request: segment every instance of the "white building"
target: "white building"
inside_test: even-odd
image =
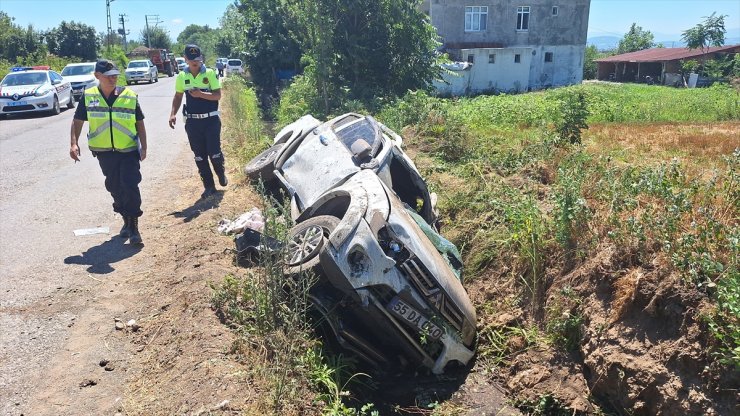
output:
[[[584,56],[586,45],[590,0],[530,0],[526,2],[507,0],[425,0],[421,8],[429,13],[431,21],[443,41],[443,49],[454,60],[473,64],[444,76],[446,82],[434,82],[439,93],[457,95],[485,92],[518,92],[576,84],[582,81]]]

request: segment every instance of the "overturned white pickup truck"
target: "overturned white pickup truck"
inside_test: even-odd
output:
[[[451,365],[466,365],[474,354],[476,314],[460,280],[462,263],[456,247],[439,235],[433,197],[413,163],[401,149],[402,138],[372,117],[350,113],[335,118],[323,124],[311,116],[305,116],[281,130],[275,138],[273,146],[254,158],[244,169],[250,178],[262,178],[268,188],[285,190],[291,199],[291,212],[296,225],[291,229],[286,258],[288,273],[299,275],[303,270],[313,269],[320,278],[311,291],[311,302],[322,316],[322,321],[343,348],[352,352],[381,371],[426,367],[436,374],[442,373]]]

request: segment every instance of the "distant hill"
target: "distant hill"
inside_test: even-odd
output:
[[[599,51],[605,50],[616,49],[622,37],[614,36],[595,36],[587,38],[587,45],[595,45]],[[684,47],[685,43],[681,41],[680,37],[672,37],[665,40],[659,40],[655,42],[658,44],[663,44],[664,47]],[[740,44],[740,37],[727,37],[725,40],[725,45],[735,45]]]
[[[596,36],[592,37],[587,37],[587,45],[595,45],[598,50],[604,50],[615,49],[618,45],[622,37],[612,36]]]

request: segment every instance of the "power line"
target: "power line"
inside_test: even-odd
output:
[[[130,20],[126,19],[127,15],[125,14],[119,14],[119,19],[118,21],[122,27],[118,29],[118,34],[122,36],[123,38],[123,43],[124,51],[127,47],[127,35],[131,32],[125,29],[125,22],[129,21]]]
[[[112,25],[110,9],[110,3],[111,3],[116,0],[106,0],[106,4],[107,24],[107,31],[106,44],[108,49],[110,49],[110,44],[112,32]]]
[[[151,49],[151,34],[149,26],[150,22],[150,18],[153,21],[151,22],[154,26],[156,28],[159,23],[163,23],[163,21],[159,20],[159,15],[145,15],[146,28],[147,34],[147,47]]]

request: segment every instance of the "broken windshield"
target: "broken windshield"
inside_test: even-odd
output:
[[[343,125],[335,132],[340,141],[351,151],[353,145],[356,141],[361,139],[367,142],[370,147],[374,147],[374,144],[378,136],[377,126],[367,118],[362,118],[355,122]]]

